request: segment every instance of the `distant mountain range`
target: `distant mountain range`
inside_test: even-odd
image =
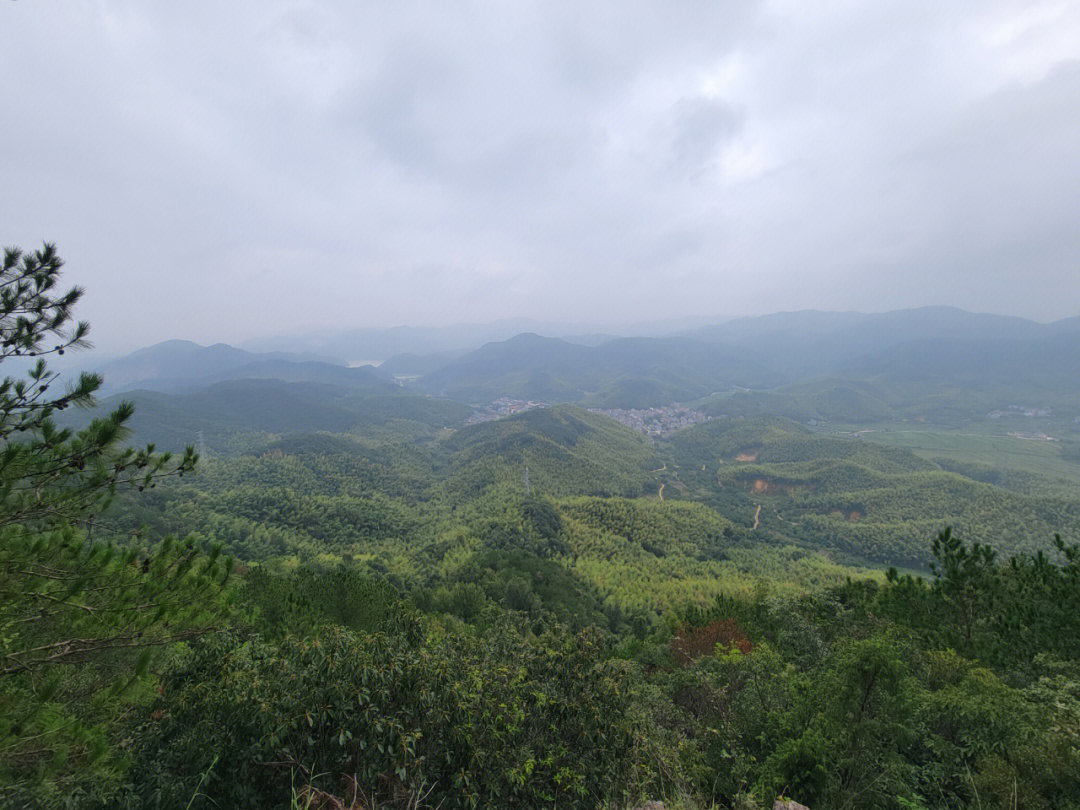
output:
[[[1013,345],[1037,354],[1036,344],[1041,341],[1072,340],[1080,336],[1080,316],[1048,324],[1011,316],[972,313],[949,307],[926,307],[875,314],[809,311],[782,313],[752,318],[742,318],[689,332],[689,336],[708,342],[742,346],[767,359],[772,366],[790,376],[803,378],[815,374],[888,372],[893,352],[920,354],[919,348],[931,345],[942,347],[972,346],[977,350],[989,343]]]
[[[150,392],[163,396],[140,395],[144,408],[169,413],[187,437],[199,427],[183,411],[205,415],[205,423],[236,429],[284,429],[301,421],[297,415],[306,406],[323,415],[315,422],[338,431],[355,422],[357,403],[379,401],[380,409],[409,409],[408,401],[440,398],[466,405],[487,403],[500,397],[603,408],[647,408],[681,401],[715,415],[773,414],[802,421],[862,421],[900,418],[933,419],[952,425],[993,409],[1019,405],[1080,407],[1080,317],[1046,324],[1023,319],[937,307],[873,314],[805,311],[738,319],[662,337],[618,337],[603,335],[556,337],[525,333],[474,345],[463,345],[518,322],[460,328],[458,348],[423,354],[398,354],[378,366],[352,367],[316,352],[252,351],[223,344],[204,346],[188,341],[167,341],[98,366],[105,379],[104,396]]]
[[[172,393],[189,392],[227,380],[254,379],[270,379],[288,382],[307,382],[352,387],[388,386],[386,380],[367,367],[351,368],[313,354],[280,352],[254,353],[221,343],[207,346],[184,340],[171,340],[142,349],[120,358],[106,362],[96,369],[104,378],[104,393],[108,394],[139,389]]]
[[[735,389],[768,389],[831,377],[896,384],[949,382],[980,387],[1011,387],[1044,392],[1073,392],[1080,388],[1080,317],[1048,324],[1012,317],[969,313],[951,308],[936,307],[875,314],[806,311],[735,320],[668,338],[616,338],[588,347],[553,338],[524,334],[441,361],[415,381],[419,390],[476,402],[502,395],[538,400],[576,402],[603,407],[644,407],[689,400]]]
[[[503,395],[552,402],[582,402],[600,407],[644,407],[697,398],[735,386],[770,387],[783,381],[770,367],[736,348],[682,337],[652,338],[616,338],[595,346],[575,345],[559,339],[526,334],[498,343],[489,344],[454,360],[417,380],[418,387],[431,393],[474,402],[485,402]]]
[[[398,355],[461,354],[488,343],[503,341],[523,333],[537,333],[587,345],[593,345],[615,336],[664,336],[718,322],[723,318],[684,318],[635,324],[619,329],[597,324],[563,324],[549,323],[523,318],[513,318],[482,324],[462,324],[440,327],[415,327],[369,328],[253,339],[245,342],[241,347],[254,352],[308,352],[339,359],[343,364],[376,363]]]

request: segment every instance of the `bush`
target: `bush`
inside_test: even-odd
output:
[[[594,808],[630,794],[637,728],[628,713],[631,684],[623,667],[602,663],[595,635],[558,632],[530,642],[509,628],[495,628],[484,643],[462,635],[438,637],[417,646],[396,635],[361,635],[330,627],[308,641],[289,637],[276,648],[258,639],[218,638],[201,642],[164,677],[161,696],[138,730],[127,806],[183,807],[198,793],[192,807],[260,808],[279,805],[297,784],[342,797],[356,791],[385,806],[409,806],[423,795],[433,807],[548,806]]]

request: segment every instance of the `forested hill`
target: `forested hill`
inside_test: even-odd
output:
[[[240,379],[182,395],[135,392],[134,440],[176,450],[194,442],[230,466],[273,452],[287,460],[319,458],[344,470],[357,463],[357,482],[376,481],[376,491],[453,509],[502,493],[531,491],[548,497],[611,496],[701,503],[758,542],[827,552],[850,564],[897,564],[924,569],[929,559],[925,538],[950,524],[972,539],[993,543],[1008,552],[1036,549],[1056,532],[1071,533],[1080,525],[1079,466],[1060,458],[1061,474],[992,465],[992,455],[971,463],[807,428],[803,423],[765,414],[722,415],[664,438],[647,437],[606,417],[571,406],[540,407],[510,417],[466,425],[471,409],[452,400],[421,396],[397,388],[365,392],[327,386]],[[1037,446],[1050,454],[1063,452],[1053,443]]]
[[[502,420],[488,422],[459,430],[439,444],[440,453],[448,454],[446,471],[448,488],[478,494],[483,488],[511,482],[525,487],[525,474],[528,467],[528,487],[551,496],[589,495],[634,497],[656,491],[655,476],[650,472],[662,466],[661,451],[641,435],[604,417],[570,407],[535,410]]]
[[[94,369],[104,377],[104,394],[133,390],[150,390],[166,392],[188,392],[223,381],[239,379],[274,379],[299,382],[330,383],[346,386],[373,386],[377,380],[371,368],[349,368],[335,359],[311,354],[284,352],[253,353],[222,343],[206,346],[184,340],[172,340],[151,346],[105,363]]]
[[[62,420],[67,424],[82,424],[92,415],[104,413],[121,402],[130,400],[136,407],[130,425],[135,441],[154,443],[162,449],[179,450],[190,444],[201,444],[217,450],[233,448],[248,434],[283,434],[299,431],[346,432],[360,430],[377,430],[387,425],[406,434],[412,424],[418,429],[460,426],[472,410],[461,403],[406,394],[397,385],[365,372],[344,385],[317,381],[288,381],[280,379],[232,379],[180,393],[138,390],[107,397],[90,413],[71,412]]]

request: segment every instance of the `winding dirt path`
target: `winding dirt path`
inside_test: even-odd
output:
[[[762,506],[758,504],[756,510],[754,517],[754,522],[751,530],[754,531],[759,527],[760,521],[760,517]]]
[[[663,494],[665,486],[665,482],[661,482],[659,487],[658,494],[659,500],[662,501],[664,500]]]

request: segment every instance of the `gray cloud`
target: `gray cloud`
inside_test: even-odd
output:
[[[8,113],[0,136],[3,242],[57,241],[73,278],[89,288],[84,309],[103,348],[119,348],[175,336],[222,341],[309,328],[489,320],[514,316],[618,323],[685,315],[736,314],[811,307],[877,309],[937,302],[1048,318],[1072,315],[1080,295],[1080,194],[1080,5],[1075,2],[958,4],[887,2],[828,9],[797,2],[578,4],[354,4],[307,0],[194,5],[72,0],[56,4],[8,3],[0,11],[7,42],[0,54],[0,86]]]
[[[696,97],[682,100],[675,105],[674,112],[676,116],[676,133],[672,145],[673,160],[676,164],[695,172],[713,160],[721,143],[736,134],[742,126],[741,114],[719,99]]]

